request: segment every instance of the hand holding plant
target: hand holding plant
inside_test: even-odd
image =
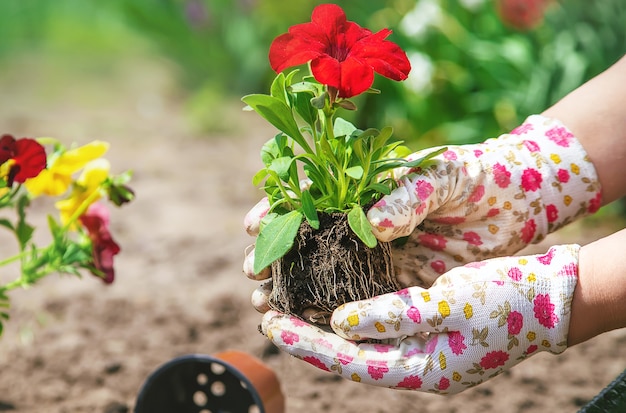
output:
[[[394,43],[385,39],[392,33],[387,29],[374,33],[347,19],[340,6],[327,4],[314,8],[311,22],[292,26],[288,32],[276,38],[270,48],[269,58],[271,66],[278,74],[272,85],[270,95],[247,95],[242,100],[281,132],[263,146],[261,156],[265,166],[253,178],[254,185],[262,184],[268,200],[268,212],[262,221],[254,252],[253,273],[259,273],[271,264],[274,277],[271,305],[288,312],[312,306],[330,312],[337,303],[397,289],[387,245],[379,246],[364,211],[383,195],[391,193],[397,183],[390,171],[399,167],[414,168],[439,151],[409,162],[403,158],[411,152],[399,142],[391,142],[392,128],[360,130],[337,115],[340,110],[356,110],[355,104],[348,99],[365,92],[378,92],[371,89],[375,72],[397,81],[406,79],[410,70],[410,65],[405,53]],[[287,279],[293,279],[297,261],[307,274],[301,282],[305,285],[280,286],[281,273],[285,272]],[[285,75],[282,70],[307,63],[311,73],[296,81],[297,69]],[[314,297],[305,300],[293,291],[315,290]],[[302,253],[305,249],[318,258],[306,264]],[[315,288],[306,278],[322,279],[323,287]],[[347,242],[355,250],[344,254],[338,247]],[[344,273],[351,281],[336,281],[337,273]],[[342,224],[337,223],[347,217],[348,229],[338,229]],[[309,237],[318,237],[318,241],[306,244]],[[294,240],[300,235],[298,245],[294,247]],[[327,268],[316,267],[315,260],[319,263]],[[359,272],[364,281],[356,281]],[[337,263],[328,265],[329,258]],[[331,235],[321,235],[327,230]]]
[[[0,336],[3,329],[3,321],[8,319],[9,298],[7,293],[16,288],[28,288],[43,278],[54,273],[81,275],[80,270],[87,270],[109,284],[114,280],[113,258],[121,249],[109,233],[109,214],[105,205],[99,202],[104,196],[117,207],[133,199],[135,193],[126,185],[132,174],[110,175],[110,163],[102,157],[110,145],[105,142],[95,141],[81,147],[68,149],[55,139],[49,138],[30,139],[26,138],[17,139],[5,133],[0,139],[0,209],[15,213],[0,216],[0,226],[14,235],[17,242],[17,250],[15,254],[0,260],[0,268],[16,262],[19,266],[19,276],[11,281],[5,281],[4,274],[0,274]],[[35,236],[36,228],[28,222],[29,207],[34,199],[43,196],[60,198],[55,204],[60,217],[47,216],[51,240],[47,246],[36,245]],[[48,156],[44,144],[52,147]]]

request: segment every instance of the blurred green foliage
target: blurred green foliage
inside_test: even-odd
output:
[[[626,52],[626,3],[622,0],[559,0],[548,9],[543,24],[524,33],[507,27],[496,13],[495,0],[383,0],[372,2],[334,1],[345,9],[349,19],[375,31],[388,26],[395,31],[390,38],[406,50],[413,61],[413,72],[408,82],[397,83],[378,77],[374,86],[384,91],[381,95],[367,95],[355,99],[359,108],[351,120],[361,127],[393,125],[397,136],[417,147],[480,141],[513,128],[529,114],[540,112],[568,92],[607,67]],[[40,52],[61,56],[70,65],[88,61],[94,67],[111,65],[140,53],[151,53],[173,62],[182,88],[187,92],[189,111],[197,118],[220,117],[220,106],[247,93],[266,91],[273,76],[267,60],[267,51],[273,38],[286,31],[291,25],[309,21],[311,10],[323,1],[307,0],[288,2],[281,0],[109,0],[103,3],[92,0],[3,0],[0,4],[0,61],[7,61],[17,54]],[[216,123],[204,122],[205,127],[214,127]]]

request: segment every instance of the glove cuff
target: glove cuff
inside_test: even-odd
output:
[[[553,354],[561,354],[567,347],[567,339],[571,315],[571,306],[578,279],[578,261],[580,246],[575,244],[555,246],[550,248],[546,254],[536,255],[536,263],[541,266],[549,266],[549,270],[542,268],[537,269],[538,278],[536,287],[528,290],[528,299],[532,299],[534,315],[537,322],[537,336],[543,338],[536,343],[543,349]]]
[[[526,244],[540,242],[548,234],[586,215],[594,213],[601,207],[601,190],[596,170],[585,150],[571,131],[558,120],[540,115],[532,115],[521,125],[503,138],[503,142],[514,140],[519,150],[518,156],[524,167],[521,171],[520,189],[528,207],[528,217],[525,228],[521,231],[521,238]]]

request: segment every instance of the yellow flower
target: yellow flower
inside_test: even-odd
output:
[[[75,218],[74,216],[80,209],[85,210],[94,202],[98,200],[101,196],[99,192],[100,187],[109,175],[110,165],[108,161],[104,159],[98,159],[88,163],[85,167],[81,175],[76,181],[76,185],[71,195],[66,199],[57,202],[55,205],[60,212],[61,218],[61,223],[64,225],[70,223],[70,219]]]
[[[552,154],[551,153],[550,158],[555,164],[559,164],[561,161],[561,159],[559,155],[557,154]]]
[[[532,342],[533,341],[536,339],[536,333],[532,331],[529,331],[526,336],[528,340]]]
[[[573,174],[578,175],[580,172],[580,167],[576,164],[572,163],[570,166],[572,173],[575,173]]]
[[[430,300],[430,296],[429,292],[425,291],[421,293],[421,295],[423,298],[424,302],[429,302]]]
[[[447,366],[446,358],[444,353],[442,352],[440,352],[439,357],[440,370],[445,370]]]
[[[465,318],[467,319],[471,319],[469,318],[473,317],[473,307],[468,303],[465,304],[463,312],[464,310]]]
[[[378,322],[375,323],[375,328],[376,328],[378,332],[382,333],[386,332],[386,328],[385,327],[382,323]]]
[[[83,146],[64,152],[55,159],[52,159],[47,169],[42,170],[38,176],[27,180],[25,183],[26,188],[32,195],[37,196],[43,194],[51,196],[57,196],[62,194],[67,191],[72,182],[72,175],[84,167],[90,162],[99,158],[107,152],[109,146],[108,142],[94,141]]]
[[[462,378],[461,374],[455,371],[452,376],[452,379],[457,382],[459,382]]]
[[[573,200],[571,196],[567,195],[565,195],[564,199],[564,203],[567,207],[568,206],[571,204],[572,200]]]
[[[347,318],[348,324],[352,327],[359,325],[359,317],[357,313],[352,313],[354,314],[350,314]]]
[[[536,282],[536,275],[534,273],[530,273],[527,278],[527,281],[533,283],[531,282]]]
[[[361,382],[361,378],[357,373],[353,373],[351,376],[352,381],[357,382]]]
[[[526,265],[528,262],[528,260],[524,258],[520,258],[518,261],[519,264],[522,265]]]
[[[450,308],[448,302],[444,301],[440,301],[438,304],[438,310],[442,317],[445,318],[449,316],[450,314]]]

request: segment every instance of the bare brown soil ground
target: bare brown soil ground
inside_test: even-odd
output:
[[[68,76],[51,84],[48,70],[25,65],[2,69],[0,80],[4,99],[0,100],[0,130],[22,136],[51,136],[83,143],[97,138],[113,143],[108,156],[117,172],[133,168],[137,202],[112,213],[112,231],[123,249],[116,262],[117,280],[109,287],[94,278],[50,277],[34,289],[12,292],[11,319],[0,342],[0,412],[116,413],[132,411],[138,391],[148,375],[160,365],[177,356],[193,353],[212,354],[229,349],[242,350],[262,359],[277,373],[287,400],[287,412],[544,412],[575,412],[626,367],[626,330],[612,332],[566,351],[562,356],[539,354],[505,374],[463,394],[448,397],[370,387],[346,381],[272,350],[257,329],[260,317],[248,302],[256,283],[245,278],[241,270],[244,249],[251,241],[242,228],[242,217],[261,195],[249,182],[260,165],[257,154],[261,144],[273,133],[252,114],[240,114],[236,103],[231,113],[236,125],[230,133],[203,137],[187,128],[176,92],[165,69],[130,65],[121,72],[76,78]],[[589,242],[611,231],[611,226],[588,220],[565,229],[532,250],[538,252],[555,242]],[[1,273],[0,281],[11,276]]]

